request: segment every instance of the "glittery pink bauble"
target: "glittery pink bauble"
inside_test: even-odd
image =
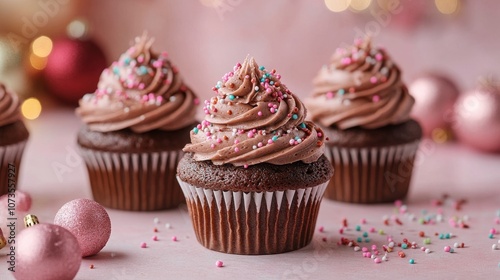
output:
[[[67,230],[59,226],[51,224],[38,224],[22,230],[16,238],[16,247],[15,268],[14,277],[18,280],[30,280],[34,279],[41,280],[58,280],[73,279],[79,270],[81,262],[81,250],[75,237]],[[9,263],[9,257],[6,262]]]
[[[452,127],[459,141],[476,149],[488,152],[500,152],[500,88],[484,87],[479,89],[465,93],[460,97],[455,106],[455,119]]]
[[[31,196],[26,192],[16,190],[14,194],[14,197],[10,197],[15,200],[15,207],[16,211],[28,212],[30,210],[32,202]],[[3,208],[7,209],[9,194],[5,194],[0,197],[0,204]]]
[[[89,199],[75,199],[65,204],[60,208],[55,217],[54,223],[67,229],[75,235],[81,247],[83,257],[94,255],[98,253],[106,245],[111,233],[111,223],[107,211],[98,203]]]
[[[457,86],[448,78],[442,75],[429,73],[421,76],[412,82],[409,87],[410,94],[415,98],[415,104],[412,110],[412,117],[416,119],[421,125],[425,136],[431,136],[433,130],[437,128],[448,128],[453,117],[453,107],[458,97],[459,93]]]

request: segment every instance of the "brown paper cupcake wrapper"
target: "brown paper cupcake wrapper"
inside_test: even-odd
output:
[[[358,148],[348,148],[332,146],[327,147],[326,155],[332,163],[335,171],[333,176],[325,192],[325,197],[339,201],[357,203],[375,203],[392,202],[396,200],[405,198],[408,192],[412,174],[415,157],[420,140],[406,144],[388,147]]]
[[[251,255],[252,254],[275,254],[299,249],[309,244],[312,239],[320,205],[327,182],[317,186],[303,189],[268,192],[252,192],[216,191],[193,186],[178,179],[184,193],[193,224],[197,240],[204,246],[209,249],[226,253]]]
[[[143,211],[150,211],[167,209],[175,207],[184,202],[184,197],[176,179],[176,171],[177,165],[183,154],[182,150],[176,151],[155,152],[149,153],[117,153],[97,151],[81,147],[81,154],[86,164],[94,199],[103,206],[122,210]]]
[[[27,141],[27,140],[21,142],[9,145],[4,146],[0,146],[0,166],[1,164],[0,173],[0,195],[8,193],[9,189],[8,177],[10,172],[9,169],[9,164],[13,164],[15,167],[15,178],[16,184],[19,178],[19,169],[22,157]]]

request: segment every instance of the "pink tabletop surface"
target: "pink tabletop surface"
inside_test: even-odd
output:
[[[112,223],[112,232],[109,242],[98,255],[84,259],[75,279],[308,279],[353,278],[386,279],[391,276],[397,279],[498,279],[500,275],[500,250],[492,250],[492,245],[499,241],[500,233],[489,239],[490,229],[495,228],[500,232],[500,224],[495,223],[500,204],[500,156],[475,152],[456,144],[438,145],[426,139],[420,149],[410,193],[406,201],[407,213],[399,213],[393,204],[375,205],[355,205],[323,200],[312,244],[300,250],[283,254],[264,256],[246,256],[222,254],[203,248],[196,240],[185,205],[169,211],[143,213],[108,210]],[[31,136],[19,177],[19,188],[29,192],[33,198],[33,206],[30,212],[37,215],[42,222],[52,222],[56,212],[65,203],[76,198],[92,198],[84,167],[74,155],[76,151],[75,138],[80,122],[69,108],[55,108],[45,111],[39,119],[28,122]],[[387,243],[387,236],[392,236],[399,243],[405,238],[418,243],[419,249],[397,249],[405,252],[406,258],[400,258],[396,252],[388,253],[388,261],[378,264],[347,246],[337,244],[341,237],[355,239],[367,231],[371,241],[359,245],[370,247],[373,243],[380,248]],[[14,279],[6,269],[5,248],[0,256],[0,279]],[[425,225],[418,222],[420,218],[432,217],[435,222],[437,213],[442,213],[442,221]],[[454,218],[463,220],[470,228],[452,227],[448,221]],[[455,253],[446,253],[442,248],[463,242],[466,248],[455,248]],[[432,244],[423,245],[423,238],[418,236],[421,230],[432,240]],[[348,227],[343,234],[338,233],[344,217],[348,220]],[[433,201],[442,198],[445,193],[449,196],[440,207],[433,205]],[[453,233],[451,239],[439,239],[435,233]],[[459,211],[455,209],[454,203],[462,199],[466,200]],[[66,173],[56,172],[54,167],[65,165]],[[152,241],[155,226],[158,230],[159,241]],[[432,252],[427,254],[420,250],[420,246],[427,246]],[[217,260],[224,261],[224,267],[219,268],[214,265]],[[139,246],[145,241],[149,247],[144,249]],[[355,231],[356,224],[361,226],[361,231]],[[384,217],[389,219],[388,225],[384,225]],[[170,240],[174,235],[178,238],[177,242]],[[411,258],[415,260],[415,264],[408,264]],[[384,231],[384,236],[377,233],[380,229]],[[395,217],[403,224],[398,226]],[[172,225],[170,229],[166,228],[165,223]],[[377,232],[371,233],[370,228],[375,228]],[[155,218],[159,218],[159,224],[154,223]]]

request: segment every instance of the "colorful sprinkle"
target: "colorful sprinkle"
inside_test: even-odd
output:
[[[153,241],[158,241],[158,238],[155,234],[152,238]]]
[[[414,259],[410,259],[409,262],[409,264],[415,264],[415,260]]]
[[[88,267],[91,269],[94,269],[94,264],[92,264]]]
[[[217,260],[215,264],[217,268],[218,267],[223,267],[224,265],[222,261],[221,260]]]
[[[141,248],[147,248],[147,244],[144,242],[143,241],[140,245]]]
[[[449,246],[445,246],[444,249],[445,252],[451,252],[451,247]]]
[[[178,241],[177,237],[176,236],[172,236],[171,240],[175,242]]]
[[[370,79],[370,82],[373,84],[377,83],[378,79],[374,76],[373,75]]]

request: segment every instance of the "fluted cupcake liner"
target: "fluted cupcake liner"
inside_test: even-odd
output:
[[[314,187],[294,190],[267,192],[252,192],[211,190],[194,186],[179,179],[180,185],[185,196],[197,239],[202,245],[209,249],[225,253],[250,255],[259,254],[275,254],[299,249],[309,244],[312,239],[320,205],[327,182]]]
[[[27,140],[13,144],[4,146],[0,146],[0,163],[1,167],[0,172],[0,195],[8,193],[9,189],[9,183],[8,183],[10,170],[9,169],[9,164],[15,165],[15,176],[14,180],[17,182],[19,178],[19,169],[21,162],[22,157],[26,144]]]
[[[375,203],[392,202],[396,200],[405,198],[408,192],[412,174],[415,157],[420,140],[406,144],[386,147],[358,148],[350,148],[334,146],[327,146],[325,154],[332,163],[335,172],[325,192],[325,198],[346,202],[357,203]]]
[[[80,147],[82,157],[86,164],[94,200],[106,207],[123,210],[142,211],[149,211],[169,209],[177,206],[185,201],[181,190],[176,179],[176,171],[177,165],[183,154],[182,150],[145,153],[121,153],[97,151]]]

